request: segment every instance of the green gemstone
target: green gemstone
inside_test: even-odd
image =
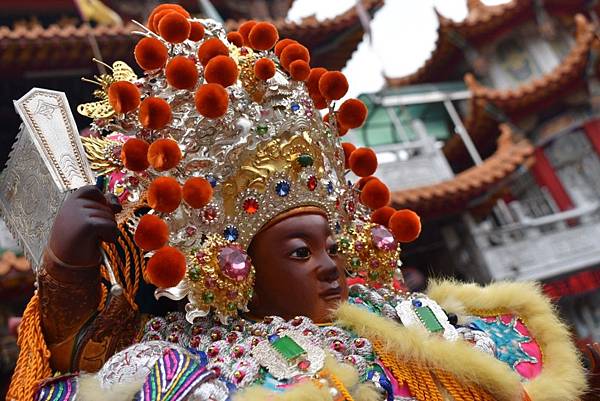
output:
[[[200,280],[201,276],[201,274],[200,269],[199,269],[196,267],[192,267],[189,271],[188,273],[189,277],[192,281],[196,281]]]
[[[313,158],[311,155],[307,154],[300,154],[302,155],[298,156],[297,160],[301,167],[305,167],[312,166],[313,164]]]
[[[361,260],[359,258],[355,257],[356,258],[352,258],[351,263],[352,266],[355,267],[359,267],[361,264]]]
[[[339,242],[340,246],[341,247],[346,249],[350,247],[350,243],[349,239],[345,238],[340,238]]]
[[[259,135],[263,135],[267,134],[268,130],[268,127],[266,126],[264,126],[260,125],[262,126],[257,126],[256,130]]]
[[[421,307],[414,307],[414,310],[422,324],[423,324],[428,331],[435,333],[444,331],[443,327],[429,306],[425,306]]]
[[[284,357],[287,361],[291,361],[306,353],[306,351],[298,344],[294,340],[288,336],[283,336],[276,340],[271,344],[276,351]]]
[[[208,304],[212,303],[214,299],[214,295],[212,292],[208,291],[204,293],[203,294],[202,296],[204,303]]]
[[[236,305],[233,303],[229,303],[227,307],[228,309],[228,310],[232,311],[236,309]]]
[[[369,272],[368,276],[370,280],[376,280],[379,276],[380,275],[376,272]]]

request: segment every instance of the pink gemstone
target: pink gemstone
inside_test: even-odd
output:
[[[204,257],[207,255],[203,252],[200,251],[195,254],[195,256],[196,260],[200,263],[203,263],[204,261]]]
[[[186,234],[191,237],[191,236],[195,235],[197,231],[196,227],[192,226],[188,226],[187,228],[186,226]]]
[[[380,264],[378,260],[376,259],[371,259],[370,262],[370,266],[374,268],[378,268]]]
[[[218,259],[221,270],[225,276],[237,281],[242,281],[248,276],[251,266],[249,257],[243,250],[235,246],[228,246],[223,248],[222,248],[219,254]]]
[[[216,280],[210,277],[207,277],[205,280],[205,285],[208,289],[212,289],[216,287]]]
[[[371,229],[372,239],[374,244],[378,249],[386,251],[392,251],[397,249],[397,244],[391,232],[383,226],[379,225],[374,227]]]
[[[227,298],[231,300],[235,300],[237,297],[238,293],[235,291],[228,291],[227,294]]]
[[[355,246],[354,246],[356,251],[362,251],[364,248],[365,244],[359,241],[357,241],[356,243],[355,241]]]
[[[346,348],[345,344],[342,342],[338,340],[337,340],[333,342],[332,347],[335,351],[340,352],[344,352]]]
[[[243,55],[247,55],[248,53],[248,49],[246,47],[242,47],[240,50],[240,54]]]
[[[311,364],[309,360],[303,360],[299,362],[297,366],[302,371],[307,371],[310,367]]]

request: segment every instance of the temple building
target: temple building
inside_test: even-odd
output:
[[[350,133],[347,140],[376,147],[381,166],[380,174],[393,189],[393,207],[413,209],[421,215],[424,227],[421,239],[405,248],[403,260],[407,269],[416,268],[428,276],[450,275],[483,283],[495,280],[541,280],[547,294],[556,299],[563,314],[572,324],[578,339],[600,341],[600,109],[598,15],[600,7],[596,2],[571,0],[513,0],[500,5],[488,6],[477,0],[468,0],[468,17],[461,21],[451,21],[438,13],[438,39],[430,56],[415,73],[402,77],[388,77],[386,87],[379,92],[360,96],[369,105],[369,119],[363,127]]]

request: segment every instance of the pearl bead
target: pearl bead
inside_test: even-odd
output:
[[[339,391],[335,388],[333,387],[329,389],[330,396],[331,395],[335,401],[339,396]]]

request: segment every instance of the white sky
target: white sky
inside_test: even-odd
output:
[[[355,97],[361,93],[375,92],[383,86],[384,82],[383,74],[391,77],[402,76],[412,72],[422,65],[433,49],[437,36],[437,19],[434,13],[434,6],[446,17],[456,20],[461,20],[467,15],[466,0],[387,0],[371,22],[372,38],[372,46],[366,39],[361,43],[344,70],[350,84],[348,96]],[[299,21],[302,17],[315,14],[318,19],[332,18],[356,4],[356,0],[295,0],[288,14],[289,19]],[[497,4],[506,2],[506,0],[484,0],[484,4]]]

